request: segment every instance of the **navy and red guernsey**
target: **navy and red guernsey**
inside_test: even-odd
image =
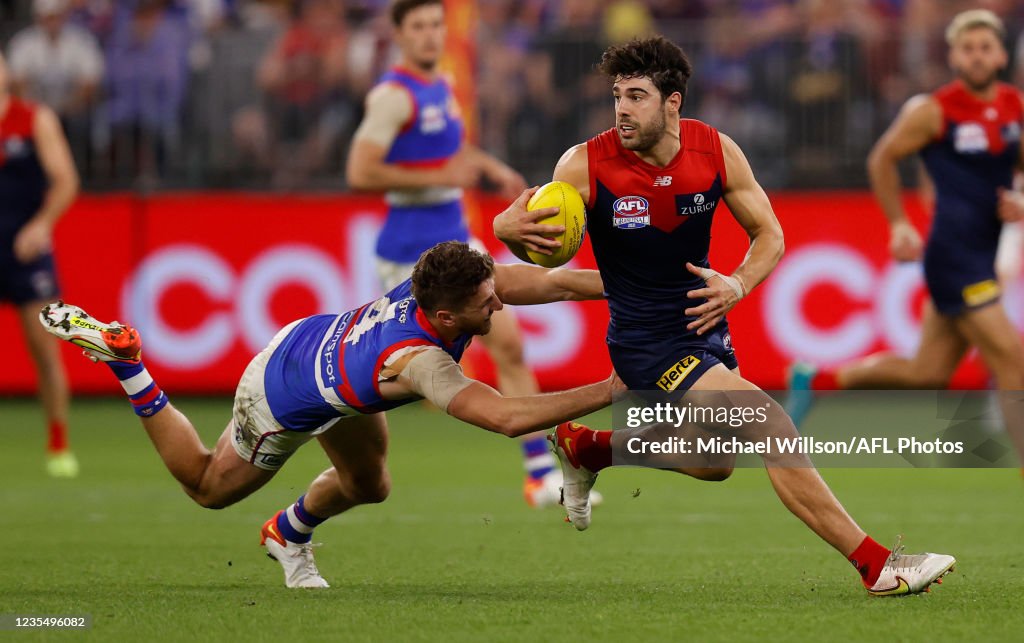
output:
[[[608,300],[610,317],[607,339],[613,363],[622,380],[632,389],[685,390],[716,362],[735,369],[736,363],[725,319],[702,337],[686,327],[695,318],[686,316],[685,309],[700,305],[704,300],[686,298],[689,291],[705,287],[705,281],[687,270],[686,263],[707,267],[713,217],[721,201],[728,180],[718,130],[697,120],[680,120],[680,151],[665,168],[649,164],[623,146],[614,128],[587,141],[590,190],[587,227]]]
[[[34,103],[11,97],[0,120],[0,302],[8,301],[18,305],[35,305],[55,299],[60,295],[52,253],[46,252],[25,264],[16,258],[13,247],[17,234],[39,211],[43,204],[49,184],[45,171],[38,156],[34,139],[35,121],[38,109]]]
[[[966,309],[985,305],[998,301],[1000,293],[994,270],[995,256],[1002,225],[997,215],[998,188],[1011,189],[1015,169],[1019,163],[1024,104],[1020,92],[1008,84],[998,83],[993,101],[984,101],[971,94],[961,81],[955,81],[934,92],[933,96],[941,107],[943,120],[942,131],[934,141],[920,151],[920,155],[935,186],[935,209],[931,232],[926,246],[924,264],[926,282],[937,309],[944,314],[955,315]]]
[[[38,158],[34,142],[34,124],[36,109],[35,104],[13,97],[9,101],[7,110],[0,119],[0,239],[11,240],[15,234],[41,207],[48,184],[45,173]]]

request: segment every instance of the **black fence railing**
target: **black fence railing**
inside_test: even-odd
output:
[[[120,66],[108,53],[108,74],[93,105],[62,118],[87,189],[215,189],[344,190],[344,162],[370,80],[386,66],[387,34],[376,21],[346,31],[345,69],[329,81],[325,73],[306,73],[324,60],[289,60],[284,79],[269,80],[265,61],[283,32],[281,28],[225,28],[189,44],[181,96],[170,117],[154,122],[145,112],[121,114],[113,93],[154,91],[160,101],[160,70]],[[705,120],[733,137],[744,149],[762,183],[769,188],[859,187],[865,185],[864,158],[906,97],[948,80],[939,33],[924,42],[890,33],[868,37],[839,29],[795,31],[783,38],[756,41],[725,23],[674,22],[658,26],[690,54],[694,69],[684,115]],[[489,37],[480,41],[479,100],[481,145],[508,161],[532,182],[545,181],[563,150],[613,124],[613,108],[608,83],[593,71],[605,42],[584,30],[562,31],[531,38],[526,45]],[[17,26],[6,22],[0,30],[9,37]]]

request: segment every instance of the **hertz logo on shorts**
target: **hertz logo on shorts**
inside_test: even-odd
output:
[[[987,280],[969,285],[963,288],[962,293],[965,304],[970,307],[979,306],[990,302],[1000,297],[1001,291],[999,284],[993,280]]]
[[[666,371],[657,382],[658,387],[666,391],[674,391],[689,373],[700,364],[701,360],[691,355],[680,360]]]

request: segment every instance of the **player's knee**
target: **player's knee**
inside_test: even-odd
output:
[[[733,473],[733,467],[713,467],[698,470],[701,474],[697,476],[700,480],[714,482],[719,482],[727,480]]]
[[[357,477],[353,479],[353,484],[356,496],[360,504],[375,504],[384,502],[389,496],[391,488],[391,481],[389,473],[385,471],[371,475]]]
[[[225,508],[232,505],[240,499],[235,495],[217,490],[208,490],[183,485],[184,490],[196,504],[205,509],[217,510]]]
[[[223,509],[233,504],[233,501],[221,496],[211,494],[197,493],[189,493],[193,500],[201,507],[207,509],[216,510]]]

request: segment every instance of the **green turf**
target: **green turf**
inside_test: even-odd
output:
[[[908,548],[954,553],[961,564],[930,596],[877,600],[866,595],[849,564],[789,515],[776,499],[762,470],[740,470],[726,483],[702,483],[671,474],[631,469],[606,471],[598,485],[607,497],[588,532],[576,533],[556,511],[530,511],[521,500],[521,471],[517,445],[415,406],[391,414],[393,493],[385,505],[359,508],[317,529],[319,567],[333,588],[320,592],[286,590],[277,564],[265,558],[257,544],[261,522],[296,498],[327,462],[315,444],[306,445],[265,489],[234,507],[216,512],[194,507],[167,474],[123,400],[84,400],[74,404],[73,442],[83,473],[74,481],[49,480],[43,471],[41,416],[31,401],[0,400],[0,534],[0,613],[92,614],[91,632],[0,633],[2,639],[90,637],[99,640],[637,640],[925,640],[960,639],[1019,640],[1024,627],[1024,564],[1019,553],[1024,526],[1024,485],[1017,470],[826,470],[823,474],[858,522],[886,544],[898,533],[905,534]],[[230,410],[227,400],[175,400],[201,429],[208,443],[220,432]]]

